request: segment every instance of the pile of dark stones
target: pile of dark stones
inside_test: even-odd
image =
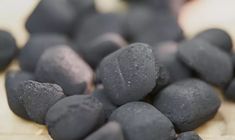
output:
[[[5,83],[9,106],[15,114],[24,119],[45,125],[48,129],[50,136],[55,140],[202,140],[194,130],[213,118],[216,114],[221,104],[219,94],[215,87],[220,90],[227,99],[235,101],[235,83],[234,76],[235,56],[232,50],[233,44],[230,36],[225,30],[214,28],[203,31],[190,39],[185,39],[183,31],[177,21],[177,16],[181,6],[187,1],[183,0],[126,0],[128,7],[127,11],[111,13],[102,13],[97,10],[93,0],[41,0],[26,22],[26,29],[31,35],[23,48],[19,49],[13,36],[6,31],[0,30],[0,69],[5,70],[11,61],[16,58],[19,62],[20,70],[8,70]]]

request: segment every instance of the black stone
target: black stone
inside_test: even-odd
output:
[[[20,117],[24,118],[25,119],[30,120],[30,119],[23,105],[22,101],[20,101],[20,97],[22,93],[18,91],[18,88],[21,83],[28,80],[34,80],[34,76],[30,73],[22,71],[8,71],[5,78],[5,86],[7,95],[8,103],[9,106],[12,111],[13,112]]]
[[[109,117],[113,111],[118,107],[116,106],[110,102],[110,100],[107,96],[107,94],[104,90],[103,88],[98,88],[93,92],[93,96],[97,98],[103,105],[104,111],[106,118],[110,118]]]
[[[183,39],[183,33],[181,28],[177,22],[177,21],[176,17],[171,14],[170,12],[166,11],[160,11],[158,12],[144,6],[135,6],[130,8],[126,16],[126,25],[125,25],[127,34],[127,38],[129,38],[130,42],[139,42],[146,43],[150,45],[154,45],[165,41],[179,41]]]
[[[191,72],[189,68],[180,61],[177,55],[178,47],[177,43],[171,42],[168,42],[160,44],[155,47],[153,47],[153,52],[155,56],[155,57],[161,65],[162,64],[164,68],[165,66],[166,71],[168,71],[169,75],[169,83],[174,83],[174,82],[189,78],[191,77]]]
[[[189,80],[185,80],[174,83],[170,85],[161,91],[156,97],[154,102],[154,106],[159,109],[162,113],[170,119],[178,130],[181,132],[189,131],[193,130],[212,118],[216,113],[218,109],[220,106],[221,102],[215,90],[208,84],[200,80],[194,79],[187,79]]]
[[[126,42],[120,35],[112,33],[107,33],[105,34],[100,36],[90,42],[87,43],[87,46],[79,46],[78,49],[79,54],[80,54],[93,69],[96,69],[99,64],[104,57],[113,52],[117,50],[126,46],[127,46],[127,44]]]
[[[202,79],[212,84],[223,88],[227,86],[228,82],[229,83],[233,76],[233,68],[231,59],[229,55],[208,43],[204,41],[196,40],[189,40],[191,41],[186,41],[181,44],[178,51],[178,55],[180,59],[181,60],[189,67],[193,70],[194,70],[197,75]]]
[[[73,51],[70,47],[64,46],[57,46],[59,47],[54,47],[46,50],[41,57],[37,65],[36,72],[36,79],[41,82],[55,83],[56,84],[60,85],[63,89],[65,94],[67,95],[82,94],[87,91],[88,91],[91,85],[92,79],[93,77],[91,68]]]
[[[112,121],[117,121],[121,126],[123,130],[124,134],[126,140],[174,140],[176,135],[175,132],[173,124],[172,124],[168,118],[167,118],[159,111],[151,105],[147,103],[141,102],[130,102],[120,107],[114,111],[110,117],[111,122]]]
[[[235,101],[235,79],[233,79],[230,83],[224,94],[226,98],[230,100]]]
[[[123,17],[121,14],[111,13],[96,13],[98,14],[93,14],[84,19],[83,23],[77,27],[75,35],[75,42],[74,49],[78,51],[76,52],[79,52],[79,48],[84,48],[88,46],[88,42],[90,42],[94,40],[98,37],[103,35],[107,33],[116,33],[122,35],[124,34],[123,27]]]
[[[124,136],[123,135],[122,130],[119,124],[115,122],[108,122],[108,123],[96,131],[86,138],[84,139],[87,140],[124,140]]]
[[[69,40],[63,35],[59,34],[55,34],[49,33],[51,34],[35,34],[31,35],[28,41],[24,47],[21,51],[19,58],[20,66],[23,70],[34,72],[36,68],[36,66],[40,57],[46,49],[60,45],[67,45],[69,44]]]
[[[52,138],[56,140],[79,140],[83,139],[96,129],[100,123],[102,119],[103,115],[103,110],[102,103],[99,102],[99,100],[91,96],[87,95],[75,95],[73,96],[67,97],[61,100],[51,107],[48,112],[46,118],[46,125],[48,126],[49,132]]]
[[[151,49],[148,45],[140,43],[136,43],[131,45],[126,48],[119,49],[119,50],[111,54],[104,58],[99,67],[101,80],[104,86],[105,91],[112,102],[117,105],[121,105],[131,101],[136,101],[141,99],[145,96],[152,91],[155,86],[157,77],[157,73],[159,72],[159,66],[155,66],[155,61],[154,56]]]
[[[91,11],[94,11],[94,1],[92,0],[43,0],[39,2],[39,3],[27,20],[26,25],[27,30],[31,33],[53,32],[58,33],[69,33],[74,28],[74,24],[76,24],[77,20],[82,20],[84,16],[85,15]]]
[[[201,32],[194,37],[197,39],[201,39],[208,42],[209,43],[218,48],[221,50],[226,51],[224,52],[230,53],[232,51],[233,45],[232,39],[229,34],[225,31],[221,29],[215,28],[211,28],[213,29],[209,29]]]
[[[13,36],[9,33],[5,31],[1,30],[0,31],[0,71],[5,69],[13,59],[16,56],[18,48],[17,50],[17,47],[16,42]]]
[[[197,133],[193,131],[188,131],[190,132],[186,132],[179,134],[177,139],[175,140],[202,140],[202,139]]]
[[[63,91],[61,87],[55,84],[43,83],[41,83],[34,81],[29,80],[22,83],[20,85],[17,91],[21,93],[20,98],[27,113],[32,120],[38,123],[43,124],[45,123],[45,117],[47,112],[51,106],[52,106],[58,101],[65,97]]]

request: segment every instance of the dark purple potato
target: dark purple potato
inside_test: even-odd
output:
[[[179,134],[177,139],[175,140],[202,140],[202,139],[197,133],[193,131],[188,131],[190,132],[186,132]]]
[[[97,13],[99,14],[94,14],[86,18],[85,19],[78,27],[75,34],[75,42],[74,49],[79,52],[79,48],[86,48],[90,42],[105,34],[110,33],[114,33],[122,35],[124,34],[123,31],[123,16],[115,13]]]
[[[46,118],[46,124],[48,128],[49,132],[49,133],[53,139],[58,140],[80,140],[85,138],[86,137],[95,130],[103,119],[103,110],[102,103],[99,102],[99,100],[91,96],[87,95],[75,95],[73,96],[67,97],[61,100],[51,107],[48,112]]]
[[[174,140],[176,135],[173,124],[172,124],[170,120],[154,107],[151,105],[147,103],[141,102],[130,102],[120,107],[114,111],[110,117],[110,121],[114,121],[118,122],[121,126],[123,130],[124,134],[126,140]]]
[[[103,105],[104,111],[106,118],[110,118],[109,117],[113,111],[118,107],[116,106],[112,103],[111,103],[109,98],[107,97],[107,93],[105,92],[103,88],[98,88],[93,92],[92,96],[96,97]]]
[[[230,83],[224,94],[226,98],[230,100],[235,101],[235,79],[233,79]]]
[[[84,18],[82,17],[91,11],[94,11],[94,1],[92,0],[77,0],[79,1],[73,0],[44,0],[40,1],[36,8],[29,17],[26,23],[26,27],[29,32],[32,33],[52,32],[57,33],[70,33],[77,21],[78,18],[80,20]]]
[[[158,11],[158,12],[149,8],[145,6],[134,6],[129,9],[129,10],[126,16],[126,21],[127,39],[128,37],[131,42],[139,42],[146,43],[151,45],[155,45],[155,44],[167,41],[178,41],[182,40],[183,36],[183,33],[181,28],[177,22],[177,20],[170,12],[166,11]]]
[[[0,71],[6,69],[7,67],[16,55],[18,50],[17,47],[16,42],[13,36],[8,32],[1,30],[0,31]]]
[[[30,73],[22,71],[8,71],[5,78],[5,86],[7,95],[8,103],[9,106],[13,113],[14,113],[20,117],[24,118],[25,119],[30,120],[30,119],[23,105],[22,101],[20,101],[20,97],[22,93],[22,92],[17,91],[20,84],[21,83],[28,80],[33,80],[35,79],[33,75]]]
[[[233,68],[231,59],[229,55],[208,43],[207,42],[195,39],[195,40],[186,41],[180,44],[179,50],[178,51],[178,55],[181,61],[182,61],[190,68],[202,79],[214,85],[218,86],[222,88],[225,88],[232,78],[233,76]]]
[[[200,80],[194,79],[188,79],[171,84],[160,92],[157,95],[154,102],[154,106],[172,121],[175,126],[180,132],[191,131],[195,129],[212,118],[213,118],[217,111],[220,106],[221,102],[215,90],[208,84]]]
[[[90,67],[84,62],[82,58],[75,53],[70,47],[66,46],[57,46],[59,47],[54,47],[46,50],[41,57],[37,65],[36,74],[36,79],[41,82],[55,83],[56,84],[60,85],[64,91],[65,94],[68,95],[83,94],[84,92],[88,92],[92,86],[93,74],[93,73]]]
[[[122,130],[119,124],[115,122],[109,122],[102,127],[96,131],[94,132],[86,138],[84,139],[87,140],[124,140],[124,136],[123,135]]]
[[[169,83],[174,83],[174,82],[189,78],[191,77],[191,72],[178,58],[177,54],[178,48],[178,44],[174,42],[168,42],[160,44],[153,48],[153,52],[155,56],[159,63],[163,65],[168,72],[169,74]]]
[[[79,54],[88,62],[93,69],[96,69],[99,64],[104,57],[113,52],[119,49],[127,46],[127,42],[118,34],[112,33],[106,33],[106,34],[99,36],[95,39],[90,42],[87,43],[87,46],[79,46],[78,49]]]
[[[55,84],[44,83],[40,83],[35,81],[28,80],[20,84],[20,85],[18,88],[18,92],[21,93],[20,96],[20,100],[21,100],[26,111],[30,118],[34,121],[38,123],[43,124],[45,123],[45,117],[47,112],[51,106],[52,106],[58,101],[65,97],[63,91],[61,87]]]
[[[51,34],[35,34],[31,35],[28,41],[24,47],[21,51],[19,58],[20,66],[23,70],[34,72],[36,68],[36,66],[40,57],[46,49],[60,45],[69,45],[69,41],[64,35],[60,34],[55,34],[49,33]]]
[[[221,50],[226,52],[229,53],[232,51],[233,44],[232,39],[229,34],[225,31],[221,29],[215,28],[211,28],[213,29],[209,29],[201,32],[194,37],[197,39],[201,39],[220,49]]]
[[[131,101],[137,101],[145,97],[148,93],[152,91],[156,83],[156,79],[158,79],[159,66],[155,65],[155,61],[154,56],[151,49],[148,45],[140,43],[136,43],[129,46],[125,48],[120,49],[104,58],[100,65],[99,70],[101,80],[104,86],[104,89],[109,98],[113,103],[117,105],[121,105],[127,103]]]

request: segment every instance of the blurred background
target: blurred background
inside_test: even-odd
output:
[[[185,4],[180,11],[179,16],[179,21],[187,37],[190,37],[203,30],[209,28],[214,27],[218,27],[224,29],[231,34],[232,37],[235,38],[235,14],[234,10],[235,0],[192,0],[190,2]],[[0,27],[11,32],[16,38],[19,44],[22,45],[26,42],[28,35],[25,29],[24,22],[35,7],[38,4],[39,0],[21,0],[23,1],[15,0],[0,0],[0,8],[1,12],[0,17]],[[102,12],[107,12],[119,9],[125,8],[124,4],[120,4],[118,0],[97,0],[97,5]]]
[[[223,29],[227,31],[232,37],[235,45],[235,0],[191,0],[182,7],[178,14],[178,21],[183,29],[185,34],[188,39],[193,36],[202,30],[214,27],[218,27]],[[6,98],[5,94],[4,81],[4,73],[0,73],[0,140],[48,140],[50,139],[44,126],[38,125],[31,122],[24,121],[13,114],[8,107]],[[0,0],[0,28],[11,32],[16,39],[19,46],[23,46],[27,40],[29,36],[25,29],[25,21],[37,4],[38,4],[39,0]],[[204,140],[235,140],[235,104],[228,102],[224,102],[219,112],[215,118],[197,130]],[[126,6],[123,2],[121,3],[117,0],[96,0],[96,6],[100,11],[105,12],[125,10]],[[15,62],[10,67],[16,67]]]

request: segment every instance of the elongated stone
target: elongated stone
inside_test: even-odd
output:
[[[195,129],[209,120],[214,117],[220,106],[221,102],[217,94],[213,88],[208,84],[200,80],[196,79],[189,79],[177,82],[170,85],[164,89],[155,97],[154,106],[172,121],[175,126],[179,131],[183,132],[187,131],[191,131]]]
[[[68,97],[67,97],[61,100],[51,107],[48,112],[46,118],[46,124],[49,130],[49,133],[53,139],[60,140],[78,140],[83,139],[86,137],[95,130],[103,119],[103,110],[102,103],[99,102],[99,100],[91,96],[87,95],[76,95]]]
[[[196,72],[197,75],[202,79],[212,84],[223,88],[226,87],[230,80],[232,79],[233,75],[233,69],[232,62],[230,56],[226,53],[208,43],[207,42],[195,39],[196,40],[190,40],[182,43],[179,48],[178,53],[179,58],[189,67]]]
[[[93,73],[91,69],[82,58],[77,55],[70,47],[66,46],[57,46],[59,47],[55,47],[51,48],[44,52],[39,61],[36,70],[36,79],[41,82],[43,82],[54,83],[60,85],[64,91],[65,94],[68,95],[82,94],[89,91],[92,85],[93,75]]]
[[[120,124],[123,129],[124,134],[126,140],[174,140],[176,135],[175,132],[174,127],[170,120],[166,117],[159,111],[151,105],[147,103],[141,102],[130,102],[120,107],[116,110],[114,111],[110,117],[111,122],[112,121],[116,121]]]
[[[100,65],[99,72],[100,70],[100,76],[106,92],[108,96],[113,103],[117,105],[121,105],[131,101],[136,101],[141,99],[149,93],[155,87],[156,83],[156,79],[158,79],[159,66],[155,65],[155,61],[154,56],[150,47],[145,44],[137,43],[133,44],[126,48],[120,49],[104,58]]]

